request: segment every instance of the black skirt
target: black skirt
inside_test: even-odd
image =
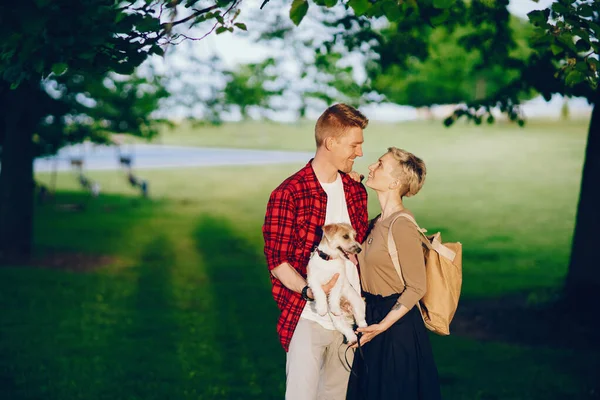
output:
[[[392,399],[413,400],[436,400],[441,399],[439,380],[427,331],[417,307],[415,306],[386,331],[378,335],[362,347],[362,353],[356,350],[348,385],[347,400],[388,400]],[[379,323],[388,313],[397,301],[399,294],[385,297],[364,293],[366,300],[366,320],[369,325]]]

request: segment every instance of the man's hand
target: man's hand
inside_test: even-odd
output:
[[[330,292],[335,285],[339,277],[339,273],[335,273],[332,277],[326,284],[322,285],[322,288],[326,295],[329,295]],[[309,288],[307,292],[309,292],[307,294],[310,298],[314,299],[314,295],[312,289]]]
[[[323,290],[327,296],[330,292],[335,285],[339,277],[339,273],[337,273],[332,276],[332,278],[326,284],[322,285]]]
[[[364,178],[364,175],[357,173],[359,172],[354,171],[350,171],[348,174],[348,176],[357,182],[361,182]]]

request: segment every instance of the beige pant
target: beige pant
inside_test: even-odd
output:
[[[350,370],[345,361],[344,354],[348,346],[343,343],[343,336],[340,332],[326,329],[317,323],[301,317],[293,335],[287,355],[286,366],[286,400],[345,400]],[[351,349],[346,352],[349,364],[352,364],[354,353]]]

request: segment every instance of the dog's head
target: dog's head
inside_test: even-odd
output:
[[[340,252],[340,255],[347,257],[348,254],[356,254],[360,253],[362,249],[360,244],[356,240],[356,232],[349,223],[337,223],[335,224],[330,224],[323,226],[323,239],[330,248],[335,249]]]

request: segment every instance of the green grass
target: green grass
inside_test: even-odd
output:
[[[138,171],[149,180],[152,200],[139,199],[119,172],[90,172],[89,176],[101,182],[105,194],[94,200],[79,192],[72,174],[59,174],[57,203],[85,203],[84,212],[65,211],[49,204],[36,207],[35,245],[40,253],[54,250],[113,255],[116,261],[100,270],[85,273],[21,267],[0,267],[0,399],[280,399],[284,388],[285,358],[275,333],[277,314],[262,253],[261,226],[269,191],[302,165],[202,168]],[[355,167],[362,171],[390,145],[407,148],[424,158],[428,165],[428,180],[421,194],[406,201],[424,227],[442,232],[446,240],[460,240],[464,246],[464,300],[557,289],[565,276],[577,199],[586,128],[583,124],[546,124],[538,122],[521,131],[510,126],[481,127],[461,126],[449,131],[432,124],[372,125],[366,132],[365,156]],[[598,367],[598,351],[586,352],[471,340],[454,336],[432,338],[446,399],[537,399],[592,398]],[[178,131],[162,141],[194,145],[312,149],[310,125],[234,124],[197,132]],[[370,197],[370,214],[375,215],[377,207],[375,196]],[[49,183],[48,174],[39,174],[38,181]]]

